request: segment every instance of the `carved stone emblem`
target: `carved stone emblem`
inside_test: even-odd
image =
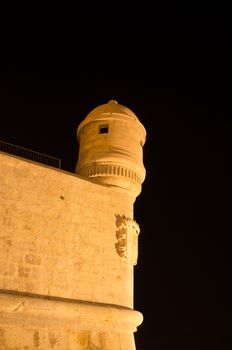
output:
[[[115,246],[117,252],[121,258],[127,260],[135,265],[137,264],[138,254],[138,236],[140,231],[139,226],[134,220],[124,216],[116,215],[116,223],[117,229],[116,234],[117,242]]]

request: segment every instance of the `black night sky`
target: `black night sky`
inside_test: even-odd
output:
[[[147,139],[144,149],[144,162],[148,173],[142,191],[135,204],[135,218],[141,229],[139,240],[139,260],[135,270],[135,308],[143,313],[144,321],[135,336],[138,350],[174,350],[229,349],[231,309],[231,230],[229,226],[229,213],[231,209],[229,194],[229,166],[231,162],[230,144],[231,138],[231,36],[230,19],[216,8],[203,11],[173,8],[168,11],[160,7],[142,9],[137,6],[130,11],[113,5],[97,14],[94,9],[89,13],[63,5],[51,8],[44,2],[32,6],[22,2],[17,8],[1,13],[1,54],[0,115],[1,121],[0,140],[12,143],[62,159],[62,169],[74,172],[78,151],[76,127],[94,107],[114,99],[133,110],[147,130]]]

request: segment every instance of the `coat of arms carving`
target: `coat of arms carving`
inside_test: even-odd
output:
[[[134,220],[124,216],[116,215],[116,223],[117,229],[116,234],[117,242],[115,245],[116,250],[120,257],[132,263],[135,265],[137,264],[138,254],[138,236],[140,231],[139,226]]]

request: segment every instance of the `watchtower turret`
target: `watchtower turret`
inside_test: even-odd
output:
[[[91,111],[78,127],[77,132],[77,137],[80,145],[79,150],[79,156],[76,168],[76,173],[82,176],[88,177],[96,182],[106,185],[110,185],[128,191],[135,197],[141,192],[141,186],[145,178],[145,169],[143,163],[143,147],[145,143],[146,133],[145,129],[135,114],[128,108],[119,104],[115,100],[111,100],[106,104],[100,105]]]

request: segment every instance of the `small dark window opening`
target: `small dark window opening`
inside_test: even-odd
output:
[[[108,133],[108,125],[101,125],[99,128],[99,133],[101,134]]]

